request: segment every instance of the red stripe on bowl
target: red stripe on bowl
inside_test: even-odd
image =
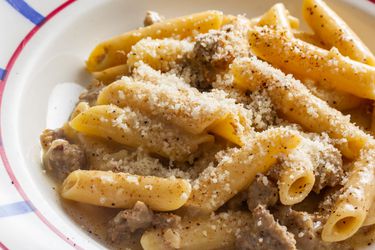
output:
[[[74,248],[79,250],[84,249],[75,243],[69,238],[60,231],[50,222],[40,212],[29,199],[27,195],[20,184],[15,176],[13,171],[8,161],[4,147],[1,142],[0,147],[0,155],[4,164],[6,170],[10,178],[13,182],[15,187],[23,199],[28,202],[33,209],[38,218],[53,232],[62,239]],[[0,113],[1,109],[3,95],[5,86],[14,64],[25,46],[41,27],[50,20],[57,14],[71,4],[77,0],[68,0],[59,6],[46,16],[43,22],[33,28],[25,37],[18,46],[12,55],[6,67],[6,71],[7,73],[2,81],[0,81]],[[2,141],[1,127],[0,128],[0,140]],[[0,247],[4,247],[1,244]],[[1,126],[1,120],[0,125]]]

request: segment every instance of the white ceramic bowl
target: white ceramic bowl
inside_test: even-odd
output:
[[[71,248],[86,249],[100,249],[104,247],[93,239],[67,216],[63,210],[53,185],[42,171],[40,157],[39,135],[45,127],[54,128],[60,126],[70,113],[79,93],[90,78],[84,69],[84,62],[94,45],[107,38],[142,25],[145,10],[155,10],[168,17],[172,17],[209,9],[217,9],[232,14],[246,14],[250,17],[259,15],[268,9],[276,1],[272,0],[257,1],[253,0],[196,0],[185,1],[165,0],[152,1],[140,0],[135,1],[125,0],[68,1],[52,0],[28,0],[29,8],[19,0],[8,0],[0,2],[0,27],[3,32],[0,36],[0,68],[8,70],[6,77],[0,82],[1,104],[1,142],[0,151],[4,166],[0,165],[0,249],[67,249]],[[327,1],[349,24],[372,50],[375,51],[375,4],[365,0]],[[283,0],[293,15],[300,17],[301,11],[301,0]],[[31,7],[40,14],[33,13]]]

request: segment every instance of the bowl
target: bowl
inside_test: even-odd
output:
[[[270,6],[279,1],[267,0],[263,1],[247,0],[201,0],[181,1],[165,0],[151,1],[141,0],[133,1],[127,0],[63,1],[55,0],[25,1],[8,0],[0,3],[0,25],[6,38],[2,37],[0,41],[0,62],[1,130],[0,153],[3,161],[0,167],[0,249],[67,249],[71,248],[82,249],[102,249],[106,247],[71,218],[62,205],[55,185],[42,171],[39,135],[44,128],[58,128],[66,121],[76,102],[79,94],[91,78],[84,68],[85,59],[96,44],[112,36],[141,26],[145,12],[149,10],[155,10],[167,17],[174,17],[209,9],[216,9],[232,14],[245,14],[249,17],[257,16],[265,12]],[[373,51],[375,51],[375,4],[365,0],[338,0],[328,2]],[[301,18],[301,0],[284,0],[283,2],[293,15]]]

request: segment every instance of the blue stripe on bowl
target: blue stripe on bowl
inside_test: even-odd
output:
[[[2,217],[6,217],[11,216],[33,212],[33,210],[28,203],[29,202],[23,201],[19,201],[21,202],[9,203],[11,204],[0,205],[0,218]]]
[[[29,20],[36,25],[40,25],[39,24],[44,21],[44,17],[38,12],[25,2],[26,1],[20,0],[6,0],[12,7]]]
[[[1,68],[0,69],[0,80],[3,80],[5,76],[6,72],[6,70]]]

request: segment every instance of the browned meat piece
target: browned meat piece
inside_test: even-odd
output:
[[[248,190],[248,198],[247,202],[249,210],[251,211],[259,205],[264,205],[265,207],[269,206],[273,206],[278,200],[278,191],[277,187],[274,182],[268,179],[265,175],[261,174],[257,174],[256,178],[250,186]]]
[[[165,17],[160,15],[158,12],[152,11],[147,11],[146,14],[144,21],[144,25],[145,27],[153,24],[159,22],[163,21],[165,18]]]
[[[181,218],[176,215],[168,213],[164,213],[154,214],[152,210],[147,207],[143,202],[138,201],[132,209],[124,210],[118,213],[109,223],[108,235],[111,240],[114,241],[118,240],[123,237],[130,237],[132,233],[136,233],[144,230],[152,226],[156,228],[163,228],[176,226],[180,222]]]
[[[43,156],[43,162],[46,170],[59,180],[61,181],[66,178],[68,174],[75,170],[85,168],[86,159],[84,151],[77,145],[71,144],[67,141],[63,139],[55,139],[51,144],[49,148]]]
[[[212,30],[207,33],[198,35],[192,52],[187,58],[181,74],[190,83],[195,87],[202,90],[206,90],[211,88],[211,84],[215,81],[217,75],[226,71],[234,59],[239,56],[246,56],[249,54],[248,49],[249,46],[247,38],[247,33],[245,28],[239,24],[235,24],[231,25],[227,25],[220,30]]]
[[[237,210],[248,209],[246,208],[246,204],[248,197],[248,192],[244,191],[243,191],[241,192],[240,192],[232,198],[227,202],[227,207],[231,210]]]
[[[340,249],[345,250],[352,249],[348,244],[338,242],[336,243],[323,242],[320,238],[320,234],[324,223],[316,217],[318,216],[313,216],[305,212],[300,211],[296,211],[286,206],[281,206],[274,210],[274,215],[276,219],[278,219],[279,223],[287,227],[289,232],[293,233],[297,243],[297,249],[308,250],[319,250]]]
[[[234,59],[236,53],[234,43],[232,42],[233,38],[228,32],[221,30],[213,30],[208,33],[203,34],[198,36],[193,50],[194,54],[194,58],[203,64],[211,65],[220,69],[225,69]]]
[[[296,242],[292,234],[287,231],[286,227],[282,226],[277,222],[275,220],[273,216],[264,206],[260,205],[253,210],[254,223],[254,227],[250,230],[241,233],[236,243],[236,249],[247,250],[296,250],[296,245],[295,247]]]
[[[158,213],[154,215],[152,223],[152,226],[159,228],[163,228],[174,227],[178,225],[181,221],[181,217],[172,213]]]
[[[62,129],[53,130],[49,129],[45,129],[42,133],[40,137],[40,139],[41,145],[44,151],[48,150],[50,147],[52,142],[57,139],[61,139],[64,138],[63,131]]]
[[[320,195],[323,197],[319,203],[318,207],[319,209],[320,214],[327,216],[332,213],[332,209],[337,199],[342,193],[341,186],[338,186],[327,190],[322,194]]]
[[[332,187],[337,186],[342,180],[344,175],[342,158],[340,153],[333,145],[327,144],[329,145],[325,145],[324,149],[320,151],[318,156],[315,162],[316,167],[315,170],[315,181],[313,189],[318,194],[323,188],[327,186]]]
[[[79,98],[80,102],[85,101],[83,102],[88,102],[90,106],[92,106],[96,104],[96,101],[99,94],[102,89],[105,85],[98,81],[94,80],[88,87],[86,92],[82,93]]]

